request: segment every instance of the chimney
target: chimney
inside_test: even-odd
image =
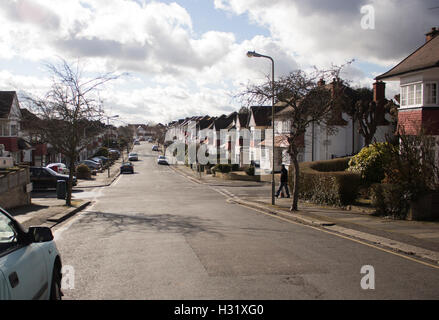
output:
[[[374,83],[373,86],[374,97],[373,97],[375,102],[383,101],[385,98],[385,83],[381,81],[378,81]]]
[[[426,42],[430,41],[432,39],[438,35],[439,33],[439,29],[438,31],[436,27],[433,27],[430,32],[429,31],[426,35]]]

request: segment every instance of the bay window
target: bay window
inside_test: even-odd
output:
[[[437,82],[426,82],[424,83],[418,83],[406,85],[401,86],[400,97],[400,102],[402,107],[415,106],[430,105],[434,105],[438,104],[437,89]]]

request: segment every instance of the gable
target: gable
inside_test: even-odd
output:
[[[15,96],[12,103],[9,116],[9,119],[14,120],[20,120],[22,117],[22,115],[18,101],[16,94]]]

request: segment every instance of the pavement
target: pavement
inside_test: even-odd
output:
[[[227,189],[227,185],[239,185],[242,181],[233,181],[227,180],[225,187],[217,190],[228,198],[228,202],[241,205],[286,219],[324,229],[329,232],[360,240],[393,251],[416,257],[439,265],[439,222],[433,222],[398,220],[387,217],[375,216],[373,209],[362,207],[349,207],[348,210],[327,206],[322,206],[302,201],[299,201],[299,212],[290,212],[291,198],[276,198],[275,205],[271,205],[271,185],[267,184],[267,197],[256,194],[252,195],[248,193],[244,196],[236,195]],[[202,174],[200,180],[200,174],[185,166],[172,166],[173,169],[195,182],[212,186],[221,185],[224,180],[208,175]],[[255,188],[248,188],[250,182],[245,182],[245,187],[250,190]],[[260,182],[252,182],[256,185],[265,184]]]
[[[71,217],[91,204],[93,201],[80,199],[84,191],[96,188],[105,187],[110,185],[116,180],[120,173],[120,165],[127,156],[125,151],[121,157],[110,167],[109,173],[107,169],[88,180],[78,179],[78,184],[73,188],[72,195],[72,207],[65,206],[65,200],[61,199],[57,199],[55,190],[33,191],[32,196],[31,205],[10,209],[8,211],[16,220],[26,228],[33,226],[46,226],[51,228]]]

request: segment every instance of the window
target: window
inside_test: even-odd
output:
[[[425,86],[425,98],[426,104],[438,104],[437,101],[437,83],[426,83]]]
[[[12,246],[16,245],[18,241],[17,238],[17,233],[14,228],[13,225],[12,220],[11,220],[0,211],[0,253],[1,253],[8,249]]]
[[[414,84],[403,86],[401,88],[401,106],[408,106],[421,105],[423,102],[423,87],[422,83],[416,83],[418,84]]]

